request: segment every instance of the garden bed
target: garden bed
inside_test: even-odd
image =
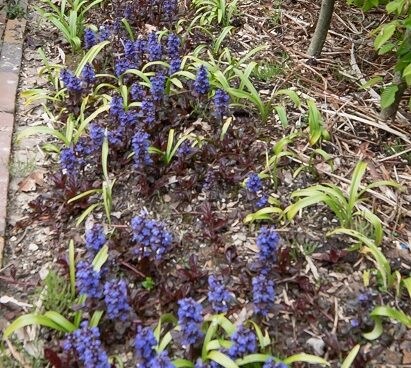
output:
[[[265,353],[252,365],[266,368],[268,355],[281,359],[302,353],[311,354],[292,366],[306,367],[318,357],[337,367],[357,344],[362,345],[352,367],[403,366],[411,363],[411,333],[406,325],[385,320],[383,334],[377,339],[364,338],[376,324],[370,313],[378,306],[395,307],[410,316],[411,309],[407,292],[397,293],[395,279],[388,288],[367,242],[379,242],[367,217],[349,224],[367,239],[355,248],[351,233],[328,234],[342,225],[340,218],[322,203],[299,210],[292,219],[286,209],[295,201],[294,192],[318,184],[333,183],[347,192],[359,161],[366,163],[362,184],[385,180],[387,185],[372,189],[365,202],[358,201],[359,212],[369,210],[380,219],[385,232],[380,246],[397,280],[410,276],[410,138],[409,112],[402,105],[396,121],[388,124],[378,120],[376,91],[360,90],[358,80],[368,80],[382,70],[390,70],[395,62],[391,56],[376,57],[371,40],[363,37],[383,16],[381,9],[366,13],[339,3],[332,25],[330,33],[321,58],[309,60],[305,52],[320,7],[309,2],[239,2],[237,14],[231,19],[231,35],[215,45],[223,27],[214,23],[203,27],[190,27],[195,16],[193,6],[181,3],[174,12],[172,2],[161,2],[171,13],[128,7],[117,1],[89,11],[86,22],[93,25],[82,41],[86,50],[73,51],[57,30],[50,31],[50,24],[30,7],[17,105],[15,135],[9,196],[7,239],[1,275],[2,312],[1,329],[24,313],[43,314],[50,309],[63,315],[81,334],[80,321],[97,322],[102,346],[113,367],[160,366],[159,361],[145,362],[137,343],[145,340],[139,327],[153,328],[165,313],[178,314],[181,333],[170,318],[163,321],[162,337],[171,329],[168,353],[178,367],[228,366],[227,357],[241,367],[243,355],[233,351],[238,342],[222,325],[215,338],[227,341],[204,355],[197,330],[191,342],[181,316],[184,303],[201,302],[204,317],[203,334],[216,312],[223,312],[238,329],[251,318],[272,340],[246,353]],[[86,363],[73,330],[26,328],[9,335],[2,358],[5,366],[76,366],[105,367],[104,363]],[[241,78],[254,60],[247,79],[264,102],[274,95],[276,109],[264,116],[264,107],[243,96]],[[224,304],[218,308],[210,295],[210,274],[226,292]],[[41,126],[57,130],[63,135],[27,135],[28,129]],[[311,120],[320,113],[321,137],[313,142]],[[267,163],[276,154],[272,148],[288,136],[288,141],[279,149],[285,154]],[[166,67],[177,59],[184,62],[170,75]],[[84,66],[77,77],[62,70],[76,71],[79,64]],[[41,47],[49,67],[37,51]],[[130,31],[138,45],[129,43]],[[149,45],[141,53],[142,39]],[[90,282],[98,274],[97,288]],[[80,62],[85,53],[90,64]],[[258,302],[258,292],[268,299]],[[400,183],[401,191],[388,181]],[[66,133],[72,123],[73,135]],[[263,216],[260,208],[270,208]],[[221,361],[216,352],[226,356]]]

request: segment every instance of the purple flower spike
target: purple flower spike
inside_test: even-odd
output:
[[[247,329],[242,326],[240,326],[235,333],[231,336],[231,341],[233,344],[228,351],[228,355],[233,359],[237,359],[242,357],[250,353],[254,353],[257,348],[257,340],[255,334],[249,329]]]
[[[96,45],[97,41],[96,40],[96,36],[94,32],[91,29],[87,28],[84,32],[84,47],[87,51],[88,50],[95,45]]]
[[[107,314],[109,318],[113,320],[118,319],[125,321],[129,315],[130,309],[131,309],[128,303],[127,288],[126,282],[123,280],[112,280],[106,282],[104,286],[104,298],[107,308]]]
[[[76,285],[79,291],[79,295],[86,295],[91,298],[102,298],[101,276],[100,272],[94,271],[93,267],[91,263],[86,261],[81,261],[77,263],[76,281]]]
[[[67,351],[73,349],[75,350],[83,366],[89,368],[110,368],[110,366],[107,354],[104,350],[100,338],[100,333],[97,327],[89,327],[87,321],[83,321],[80,328],[71,333],[66,335],[66,339],[64,343],[64,350]]]
[[[178,322],[181,329],[182,335],[182,345],[187,346],[192,345],[199,341],[203,335],[200,329],[203,320],[202,315],[202,308],[200,304],[195,301],[191,298],[185,298],[178,302],[179,306],[178,313]]]
[[[253,291],[253,300],[255,307],[256,313],[261,315],[265,317],[269,312],[274,304],[275,298],[275,291],[274,282],[268,279],[266,275],[261,275],[252,279]]]
[[[148,219],[146,213],[142,212],[139,216],[135,217],[131,220],[131,225],[133,232],[133,241],[137,243],[134,253],[140,256],[147,257],[151,256],[157,260],[161,260],[163,256],[167,253],[172,243],[172,236],[167,230],[164,224],[155,220]]]
[[[194,84],[194,88],[195,92],[199,95],[204,95],[208,93],[210,86],[208,78],[207,68],[203,65],[201,65],[197,72],[196,78]]]
[[[208,299],[212,304],[214,312],[219,313],[224,313],[228,311],[228,305],[231,299],[231,295],[226,289],[221,280],[217,278],[213,275],[210,275],[208,279],[209,290],[208,295]]]
[[[69,71],[66,69],[62,69],[60,72],[60,79],[68,90],[72,92],[78,93],[82,93],[81,80]]]
[[[148,166],[152,164],[152,160],[148,151],[150,146],[149,137],[148,133],[142,131],[138,131],[134,136],[132,140],[132,145],[134,153],[134,161],[135,165],[138,169],[142,169],[144,166]]]
[[[256,193],[261,190],[262,190],[263,186],[262,182],[259,176],[255,173],[251,173],[248,178],[246,182],[246,188],[250,191],[254,193]]]
[[[261,261],[267,262],[271,262],[271,263],[275,262],[278,249],[278,246],[280,241],[280,237],[274,226],[270,227],[271,228],[266,227],[262,227],[259,232],[257,239],[257,245],[259,249],[259,257]]]

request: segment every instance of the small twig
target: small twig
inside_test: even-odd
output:
[[[401,133],[395,129],[391,128],[386,124],[382,122],[377,122],[359,117],[358,116],[346,113],[338,112],[330,110],[321,110],[324,112],[330,113],[330,114],[344,117],[352,119],[380,129],[388,132],[400,138],[404,141],[410,144],[411,144],[411,142],[406,135]]]
[[[14,264],[10,263],[9,264],[0,269],[0,273],[7,269],[8,268]]]
[[[411,152],[411,148],[409,148],[405,150],[397,153],[391,156],[383,158],[384,159],[377,160],[378,162],[382,162],[387,161],[402,155],[407,153],[410,152]]]
[[[138,275],[144,278],[146,278],[146,275],[141,272],[134,267],[127,263],[128,262],[122,261],[119,263],[132,271]]]
[[[351,63],[351,67],[357,78],[357,79],[363,84],[367,83],[356,61],[355,54],[354,43],[352,43],[351,52],[351,57],[350,61]],[[370,93],[371,97],[375,98],[377,103],[381,102],[380,101],[380,95],[376,92],[375,92],[371,87],[366,90]]]
[[[338,315],[338,300],[334,295],[334,304],[335,314],[333,327],[332,332],[332,334],[336,334],[337,329],[338,325],[339,316]]]
[[[15,280],[13,278],[4,276],[0,276],[0,279],[8,282],[9,283],[17,285],[26,286],[30,286],[34,287],[38,285],[34,283],[28,283]]]

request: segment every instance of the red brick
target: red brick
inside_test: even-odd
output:
[[[0,72],[0,112],[7,112],[14,113],[15,109],[16,92],[18,85],[18,74],[13,73],[9,72]]]
[[[26,20],[24,19],[17,19],[13,20],[8,20],[6,25],[6,29],[4,35],[4,43],[17,44],[21,44],[23,39],[26,22]]]

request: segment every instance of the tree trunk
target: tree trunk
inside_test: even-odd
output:
[[[318,57],[321,53],[322,49],[325,42],[330,25],[334,9],[335,0],[322,0],[321,8],[317,23],[316,28],[311,41],[308,51],[309,56]]]
[[[380,119],[384,121],[391,120],[395,120],[395,119],[398,109],[400,103],[403,95],[407,87],[405,80],[402,77],[402,73],[400,72],[396,72],[393,79],[393,85],[397,85],[398,89],[395,95],[395,98],[393,103],[389,106],[383,109],[382,110],[380,114]]]

